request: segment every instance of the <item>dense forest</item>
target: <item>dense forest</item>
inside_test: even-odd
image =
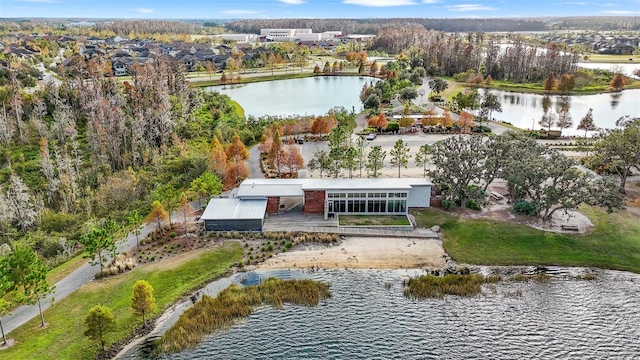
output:
[[[536,19],[439,19],[417,18],[394,18],[392,19],[249,19],[226,23],[226,28],[233,31],[243,33],[260,33],[261,28],[311,28],[315,32],[339,30],[346,34],[376,34],[382,29],[389,26],[408,26],[417,24],[422,26],[426,29],[431,29],[448,32],[487,31],[502,31],[506,32],[517,31],[541,31],[546,29],[544,22]]]
[[[427,30],[420,26],[415,25],[410,27],[389,27],[382,30],[376,38],[374,48],[388,52],[397,53],[402,52],[412,67],[420,66],[424,67],[429,75],[444,76],[451,76],[471,69],[486,76],[490,74],[493,79],[505,79],[517,82],[528,82],[542,80],[551,73],[559,74],[572,73],[576,68],[576,64],[580,57],[576,54],[562,51],[561,47],[552,44],[544,52],[533,46],[528,45],[519,37],[512,37],[512,45],[502,50],[498,40],[480,33],[470,33],[465,35],[455,34],[447,34],[439,31]]]
[[[246,119],[238,115],[228,96],[191,88],[180,65],[159,60],[136,68],[131,80],[124,83],[104,75],[104,66],[92,61],[78,63],[76,71],[68,72],[60,85],[50,84],[32,94],[25,93],[16,75],[10,75],[11,81],[0,89],[0,168],[0,243],[22,244],[38,252],[53,266],[71,256],[73,252],[63,252],[65,248],[75,249],[79,239],[92,225],[112,221],[124,226],[129,213],[134,210],[147,213],[153,200],[159,200],[168,211],[177,207],[183,192],[195,201],[201,194],[194,186],[194,180],[206,174],[214,174],[230,188],[247,176],[244,144],[256,144],[270,119]]]

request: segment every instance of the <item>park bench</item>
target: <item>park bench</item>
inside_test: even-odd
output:
[[[500,194],[496,192],[490,192],[489,194],[491,198],[495,199],[496,200],[502,200],[504,197]]]
[[[579,230],[578,226],[572,225],[561,225],[562,230],[569,231],[579,231]]]

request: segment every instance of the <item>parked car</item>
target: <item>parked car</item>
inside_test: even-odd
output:
[[[299,138],[294,141],[298,144],[303,144],[304,142],[305,141],[301,138]]]
[[[369,140],[373,140],[378,136],[374,133],[370,133],[372,134],[367,135],[366,139]]]

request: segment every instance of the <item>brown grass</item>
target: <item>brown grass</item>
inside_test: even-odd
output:
[[[446,295],[454,295],[466,297],[474,296],[482,292],[481,284],[494,283],[501,280],[500,276],[494,275],[486,277],[479,274],[459,275],[453,274],[449,274],[442,277],[431,275],[426,275],[410,279],[404,291],[404,295],[408,298],[414,299],[437,298],[442,298]]]
[[[289,303],[294,305],[313,306],[317,305],[320,301],[330,297],[329,286],[325,283],[309,280],[285,280],[270,278],[261,284],[242,288],[234,284],[225,289],[215,298],[205,296],[191,308],[183,313],[177,323],[164,334],[159,341],[159,350],[166,353],[179,351],[183,349],[193,347],[201,341],[206,335],[229,328],[237,321],[246,317],[251,314],[256,306],[267,304],[279,309],[283,308],[283,303]]]

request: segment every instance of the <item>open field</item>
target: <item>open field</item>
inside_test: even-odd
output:
[[[437,225],[442,226],[444,238],[444,248],[456,260],[463,263],[490,265],[547,265],[570,266],[594,266],[603,268],[632,271],[640,274],[640,222],[637,216],[632,215],[625,211],[613,214],[608,214],[596,208],[582,205],[581,212],[591,219],[594,225],[592,232],[582,235],[564,234],[541,231],[525,225],[489,219],[473,219],[437,210],[416,211],[412,212],[419,226],[426,227]]]
[[[239,244],[229,242],[221,246],[197,250],[139,268],[127,273],[102,280],[88,283],[44,312],[45,319],[50,325],[44,329],[39,329],[39,316],[33,319],[12,332],[9,337],[17,339],[17,344],[11,348],[2,352],[2,359],[95,359],[99,347],[83,335],[85,328],[84,319],[89,308],[94,305],[101,304],[108,306],[113,310],[117,323],[115,331],[104,337],[108,345],[127,339],[142,322],[139,316],[134,315],[131,305],[132,287],[136,280],[145,279],[152,285],[159,314],[171,304],[199,286],[216,277],[223,275],[233,263],[241,260],[243,252]]]
[[[587,62],[608,63],[640,63],[640,55],[616,55],[594,54],[589,54]]]

